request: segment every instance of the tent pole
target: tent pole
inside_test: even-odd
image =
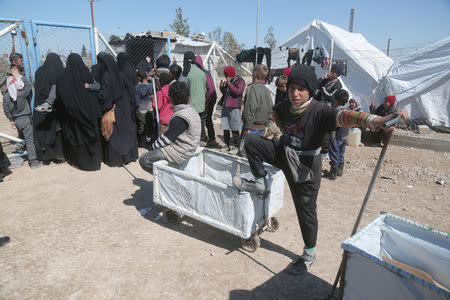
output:
[[[330,56],[329,60],[330,59],[328,67],[328,72],[331,72],[332,60],[333,60],[334,44],[334,39],[331,39],[330,55]]]
[[[389,127],[387,130],[387,137],[384,145],[380,154],[367,191],[364,199],[359,213],[350,236],[353,236],[356,232],[359,226],[362,216],[363,215],[371,193],[377,177],[380,170],[391,138],[395,127]],[[348,251],[344,251],[343,257],[337,274],[330,294],[327,299],[331,299],[334,295],[335,290],[337,286],[338,281],[340,282],[340,286],[338,299],[343,299],[345,274],[348,255]]]

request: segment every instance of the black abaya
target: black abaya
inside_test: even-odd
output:
[[[91,171],[100,169],[101,161],[101,141],[99,123],[100,123],[101,113],[98,101],[97,94],[84,87],[84,83],[93,83],[93,78],[81,57],[74,53],[69,55],[67,62],[67,66],[63,74],[57,81],[57,94],[60,100],[57,107],[61,115],[65,155],[68,162],[73,165],[83,170]]]
[[[110,166],[119,166],[137,160],[138,156],[136,133],[136,124],[134,116],[134,98],[131,97],[128,88],[128,83],[123,73],[120,72],[112,56],[108,54],[102,54],[98,59],[100,66],[100,76],[101,89],[99,94],[101,109],[103,114],[109,111],[115,105],[114,113],[115,115],[115,122],[113,125],[113,131],[109,141],[103,140],[103,159],[106,164]]]
[[[39,160],[45,161],[60,160],[64,159],[62,143],[62,139],[59,121],[57,119],[57,114],[55,111],[51,112],[40,112],[35,110],[33,114],[33,122],[34,136],[37,156]],[[52,85],[55,85],[57,78],[61,75],[64,69],[60,56],[54,53],[49,53],[43,65],[35,72],[35,95],[34,108],[44,103],[49,96]]]

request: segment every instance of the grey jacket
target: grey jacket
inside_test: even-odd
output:
[[[270,115],[273,106],[273,102],[269,90],[266,88],[264,83],[258,81],[249,85],[246,90],[244,101],[244,107],[242,116],[243,124],[243,129],[251,129],[255,125],[267,125],[270,119]]]
[[[201,123],[199,115],[189,104],[181,104],[170,107],[173,112],[172,118],[177,117],[181,117],[188,123],[189,127],[172,142],[168,146],[161,148],[163,153],[169,162],[180,164],[190,159],[194,154],[196,150],[200,145],[201,127]]]
[[[32,86],[30,81],[26,78],[22,78],[24,84],[24,88],[17,91],[17,100],[12,102],[12,100],[7,92],[3,95],[3,109],[5,114],[7,118],[11,121],[19,117],[26,116],[31,116],[31,111],[29,101],[32,95]]]

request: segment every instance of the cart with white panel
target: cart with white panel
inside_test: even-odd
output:
[[[202,148],[199,148],[194,156],[183,164],[171,164],[166,161],[159,161],[153,164],[154,181],[153,182],[153,202],[167,208],[163,213],[164,222],[176,224],[185,215],[240,237],[243,249],[253,253],[260,245],[259,235],[264,231],[277,231],[279,224],[274,214],[283,206],[284,190],[284,176],[282,171],[266,164],[266,170],[268,171],[267,182],[270,192],[266,198],[262,199],[252,194],[245,192],[241,192],[232,184],[232,178],[237,175],[243,176],[249,179],[253,179],[249,166],[248,161],[244,158]]]

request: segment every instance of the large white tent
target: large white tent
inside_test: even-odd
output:
[[[348,71],[346,76],[341,76],[340,79],[344,86],[352,96],[360,96],[362,100],[363,108],[367,111],[372,100],[370,97],[373,89],[375,89],[382,77],[386,75],[393,62],[388,56],[371,44],[359,33],[352,33],[340,28],[318,20],[315,20],[294,35],[272,52],[272,69],[287,67],[288,50],[285,47],[294,48],[299,48],[302,56],[310,49],[323,48],[326,57],[330,57],[331,46],[333,40],[333,59],[338,59],[347,60],[347,64]],[[312,62],[316,69],[317,76],[322,76],[328,71],[322,68],[318,63]]]
[[[377,103],[381,103],[386,95],[392,94],[396,96],[397,100],[397,107],[408,110],[409,118],[416,119],[420,119],[428,122],[434,126],[450,126],[450,36],[424,48],[412,54],[401,57],[390,69],[388,73],[374,93]]]

